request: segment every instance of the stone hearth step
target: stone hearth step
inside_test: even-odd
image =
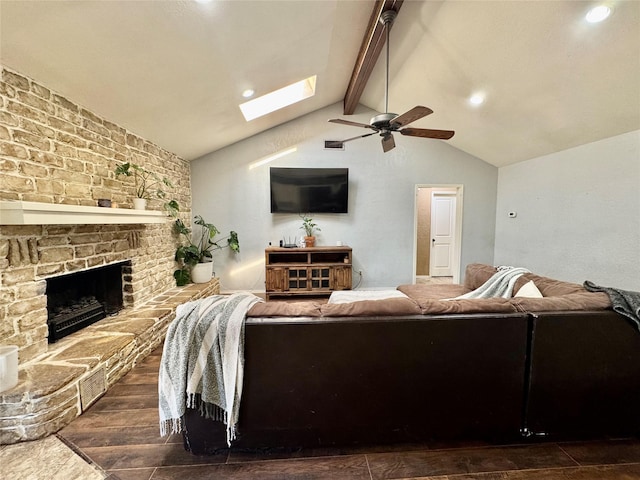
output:
[[[169,324],[174,319],[177,306],[188,301],[219,293],[219,280],[215,277],[211,282],[173,288],[154,298],[140,307],[123,310],[114,316],[106,318],[49,346],[47,353],[19,366],[19,384],[13,389],[0,393],[0,445],[41,438],[56,432],[68,424],[162,342]]]

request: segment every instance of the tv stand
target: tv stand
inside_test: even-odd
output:
[[[265,250],[265,284],[267,301],[273,297],[310,296],[329,296],[333,290],[350,290],[352,286],[352,249],[347,246],[334,247],[319,247],[297,248],[269,247]]]

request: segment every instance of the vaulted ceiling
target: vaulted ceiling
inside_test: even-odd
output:
[[[390,53],[389,110],[400,114],[417,105],[429,106],[435,112],[411,125],[416,127],[456,130],[450,144],[499,167],[630,131],[640,129],[640,2],[633,0],[609,1],[614,13],[601,24],[588,24],[583,18],[594,1],[379,0],[233,1],[113,1],[0,0],[0,61],[5,66],[30,77],[92,111],[190,160],[349,97],[347,91],[373,14],[386,1],[400,11],[391,30]],[[316,96],[250,122],[246,122],[237,106],[245,100],[240,94],[249,87],[260,95],[317,74]],[[385,61],[383,54],[371,68],[371,78],[361,77],[359,104],[384,113]],[[472,106],[467,99],[478,91],[487,97],[481,106]],[[359,134],[352,127],[344,126],[344,139]],[[342,117],[368,123],[355,107],[355,115]],[[402,137],[395,142],[441,141]]]

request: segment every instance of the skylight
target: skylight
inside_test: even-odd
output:
[[[239,105],[246,121],[250,121],[305,99],[311,97],[315,94],[316,75],[274,91]]]

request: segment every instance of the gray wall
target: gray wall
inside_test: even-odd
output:
[[[236,230],[240,237],[241,253],[235,257],[227,251],[217,252],[214,256],[216,274],[221,277],[222,289],[264,291],[264,249],[271,241],[275,246],[282,237],[301,236],[301,219],[295,214],[271,214],[269,195],[269,166],[323,167],[348,167],[350,171],[349,214],[319,214],[314,216],[322,231],[317,234],[317,245],[334,245],[339,240],[353,248],[354,269],[363,271],[362,288],[392,287],[412,281],[414,229],[414,193],[416,184],[464,184],[463,232],[461,266],[474,262],[493,263],[498,169],[441,141],[406,137],[396,134],[396,148],[387,154],[383,154],[378,135],[347,143],[344,151],[324,150],[324,140],[343,139],[368,132],[357,128],[327,123],[328,118],[343,117],[339,103],[192,161],[193,214],[201,214],[223,231]],[[253,164],[268,156],[295,146],[297,151],[266,164],[251,168]],[[376,113],[362,107],[350,120],[366,123]],[[354,274],[354,285],[359,277]]]
[[[496,264],[523,266],[543,275],[581,283],[587,279],[603,285],[640,291],[640,131],[636,131],[499,169],[495,256]],[[508,218],[508,211],[517,211],[517,218]]]

